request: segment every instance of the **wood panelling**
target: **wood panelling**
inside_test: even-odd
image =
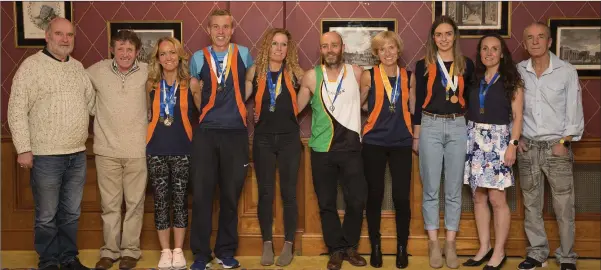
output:
[[[29,181],[29,172],[19,167],[16,162],[16,154],[10,136],[2,137],[2,241],[1,245],[3,250],[33,250],[33,203]],[[303,138],[303,147],[297,187],[297,199],[299,211],[298,226],[296,233],[296,254],[315,255],[327,252],[322,238],[320,216],[311,176],[310,151],[307,145],[307,140]],[[92,149],[92,138],[87,141],[88,168],[78,237],[78,246],[83,249],[99,249],[102,245],[102,223],[100,207],[100,197],[96,180],[96,173]],[[238,255],[260,255],[262,243],[257,215],[258,196],[256,179],[254,175],[254,164],[251,164],[238,208],[239,218],[238,228],[240,240]],[[411,207],[412,215],[410,239],[408,249],[412,255],[427,255],[427,236],[424,230],[421,208],[422,190],[419,175],[418,157],[413,155],[413,174],[411,186]],[[601,222],[600,213],[583,213],[576,216],[576,241],[575,250],[582,257],[601,257],[601,252],[598,247],[601,243]],[[518,185],[517,209],[512,215],[511,228],[507,245],[507,254],[511,256],[524,256],[527,241],[523,228],[523,206]],[[461,219],[457,245],[459,254],[467,255],[475,253],[479,243],[473,213],[464,212]],[[154,226],[152,189],[148,188],[145,204],[144,222],[141,237],[142,249],[160,249]],[[575,162],[580,163],[601,163],[599,154],[601,143],[599,139],[587,139],[581,142],[574,143]],[[394,211],[382,211],[382,249],[385,254],[392,254],[396,252],[396,237]],[[276,182],[273,227],[275,251],[279,252],[284,241],[283,208],[279,190],[279,182]],[[545,213],[545,225],[552,251],[559,245],[558,227],[551,213]],[[364,221],[359,249],[360,253],[370,253],[370,247],[367,232],[367,225]],[[214,202],[213,231],[212,243],[214,243],[217,228],[218,212],[218,195]],[[444,233],[441,229],[440,238],[444,238]],[[184,245],[189,248],[188,239]],[[341,219],[344,211],[339,211]],[[445,223],[441,217],[440,223]]]

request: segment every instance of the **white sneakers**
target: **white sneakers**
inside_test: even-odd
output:
[[[172,251],[169,249],[165,249],[161,251],[160,259],[158,265],[159,270],[177,270],[186,269],[187,265],[183,250],[181,248],[177,248]]]
[[[187,268],[187,265],[183,250],[181,248],[177,248],[173,250],[172,257],[172,268],[176,270],[185,269]]]
[[[172,259],[173,255],[171,250],[169,249],[163,249],[161,252],[160,261],[159,259],[158,268],[161,270],[170,270],[172,267]]]

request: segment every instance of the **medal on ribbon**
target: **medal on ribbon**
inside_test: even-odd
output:
[[[171,126],[174,121],[174,109],[176,102],[176,93],[180,85],[176,82],[168,90],[167,87],[166,80],[163,79],[161,82],[162,87],[160,96],[161,100],[160,107],[160,114],[159,121],[162,122],[166,126]]]
[[[276,100],[280,93],[281,93],[282,87],[281,83],[282,79],[283,64],[282,66],[278,72],[277,75],[276,83],[274,83],[272,77],[271,73],[268,68],[267,73],[268,74],[266,74],[268,82],[267,83],[270,95],[270,106],[269,108],[270,112],[275,112],[276,104]]]
[[[225,83],[230,72],[231,64],[233,56],[232,53],[232,45],[230,44],[228,48],[228,52],[226,54],[223,59],[224,59],[223,63],[219,62],[216,54],[212,47],[210,49],[211,56],[210,63],[212,66],[214,71],[217,78],[217,84],[218,86],[217,91],[221,91],[225,89]],[[225,62],[226,60],[227,58],[227,62]]]
[[[389,110],[391,113],[395,113],[396,109],[396,104],[398,100],[400,93],[400,68],[397,66],[396,78],[394,87],[391,85],[387,74],[386,73],[382,64],[379,65],[379,66],[381,78],[382,81],[387,95],[390,103]]]
[[[327,83],[329,80],[327,76],[327,73],[324,65],[321,66],[324,77],[324,78],[322,83],[325,88],[327,97],[330,101],[331,104],[329,108],[331,112],[334,112],[335,108],[334,104],[336,100],[339,95],[343,90],[341,91],[342,82],[346,74],[346,66],[343,66],[343,68],[340,72],[336,81],[337,81],[337,86],[335,94],[333,99],[331,99],[330,94],[327,88]]]
[[[497,79],[499,75],[498,71],[492,78],[488,84],[487,84],[485,79],[484,78],[480,81],[479,90],[479,106],[480,104],[479,110],[480,114],[484,114],[485,112],[485,98],[490,87]]]
[[[452,63],[450,68],[450,72],[448,72],[440,55],[437,52],[437,58],[439,69],[439,73],[441,77],[441,82],[445,90],[445,96],[447,101],[451,101],[453,103],[458,103],[458,98],[456,95],[458,84],[458,76],[454,75],[452,79],[450,74],[454,74],[454,63]],[[454,94],[450,97],[451,92]]]

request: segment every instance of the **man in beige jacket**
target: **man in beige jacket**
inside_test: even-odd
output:
[[[140,242],[147,177],[147,171],[145,154],[146,150],[147,114],[145,87],[148,71],[147,64],[135,61],[140,49],[141,41],[133,31],[121,31],[111,39],[111,50],[114,55],[114,59],[102,60],[87,69],[96,92],[96,118],[94,122],[94,149],[101,200],[104,238],[105,245],[100,249],[100,259],[96,265],[95,269],[110,269],[116,260],[120,259],[119,269],[131,269],[135,267],[141,255]],[[122,202],[125,197],[126,211],[123,223],[123,233],[121,233]]]

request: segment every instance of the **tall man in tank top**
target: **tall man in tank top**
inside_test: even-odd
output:
[[[341,36],[333,31],[323,34],[320,40],[320,49],[323,64],[305,73],[298,96],[298,107],[300,112],[310,100],[312,112],[312,132],[310,140],[313,184],[318,200],[324,240],[330,254],[330,259],[327,265],[327,269],[340,269],[343,261],[348,260],[353,266],[366,266],[366,261],[356,251],[360,235],[366,196],[367,184],[364,178],[361,154],[360,129],[361,131],[360,105],[367,96],[367,91],[360,93],[359,82],[362,71],[359,67],[346,64],[341,60],[344,46]],[[343,225],[341,225],[336,206],[338,179],[342,187],[346,207]]]
[[[195,95],[195,100],[200,100],[200,122],[194,131],[192,142],[190,181],[193,191],[193,210],[190,243],[195,258],[191,269],[204,269],[209,266],[212,259],[210,244],[212,229],[212,202],[216,186],[219,185],[219,222],[215,250],[216,262],[227,268],[235,268],[241,266],[234,257],[238,244],[238,217],[237,213],[238,203],[249,164],[249,151],[245,101],[250,95],[252,89],[245,89],[245,70],[253,64],[248,48],[229,42],[234,31],[233,18],[228,10],[215,10],[210,14],[208,30],[213,44],[195,53],[190,62],[190,75],[203,83],[199,98]]]

